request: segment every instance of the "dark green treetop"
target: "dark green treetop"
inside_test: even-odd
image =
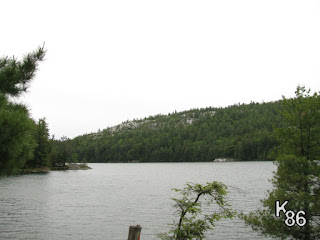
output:
[[[31,160],[27,162],[29,168],[30,167],[35,167],[48,166],[50,165],[48,157],[49,155],[50,146],[49,137],[49,132],[48,125],[45,120],[46,119],[39,119],[34,132],[34,138],[36,142],[36,146],[34,150],[34,156]]]
[[[6,57],[0,58],[0,93],[12,96],[18,96],[22,93],[26,91],[29,86],[30,81],[33,79],[37,70],[39,61],[41,61],[45,58],[46,51],[44,47],[39,47],[35,52],[29,53],[20,61],[19,61],[13,57],[11,58]]]

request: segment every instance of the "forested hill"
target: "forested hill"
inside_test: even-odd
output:
[[[224,108],[216,108],[194,109],[187,111],[149,117],[144,119],[128,121],[116,126],[98,132],[80,136],[68,141],[68,149],[72,151],[74,158],[81,162],[170,162],[203,161],[212,161],[217,158],[230,158],[240,160],[272,160],[270,152],[278,144],[274,134],[274,127],[279,127],[282,123],[279,111],[281,107],[282,101],[275,102],[235,105]]]

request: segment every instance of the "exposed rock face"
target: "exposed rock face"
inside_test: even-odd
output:
[[[213,161],[215,162],[233,162],[237,160],[234,159],[222,158],[218,158]]]
[[[90,167],[85,164],[86,165],[82,164],[78,164],[74,163],[76,164],[72,163],[74,164],[69,164],[67,165],[67,169],[65,170],[84,170],[91,169]]]
[[[158,115],[156,116],[158,119],[146,118],[137,120],[135,119],[131,121],[127,121],[115,126],[111,127],[99,132],[90,134],[93,139],[100,138],[104,132],[111,133],[109,134],[114,135],[114,133],[127,131],[133,129],[144,127],[151,129],[157,129],[162,128],[168,126],[176,125],[180,125],[187,126],[192,124],[201,118],[207,116],[214,116],[217,111],[208,111],[203,113],[199,113],[196,117],[194,113],[185,112],[180,114],[164,115]],[[175,119],[173,121],[171,117],[175,115]]]

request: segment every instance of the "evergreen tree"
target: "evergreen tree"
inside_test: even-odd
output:
[[[74,155],[74,149],[71,145],[71,143],[70,139],[64,136],[59,140],[56,140],[52,139],[50,144],[51,146],[51,150],[48,157],[53,168],[54,167],[65,167],[66,163],[66,162],[71,163],[74,158],[75,160],[76,155]]]
[[[0,175],[15,174],[19,173],[24,168],[27,161],[33,158],[33,151],[36,144],[33,135],[35,128],[35,123],[30,117],[27,109],[24,105],[10,102],[8,97],[17,97],[22,93],[26,91],[29,85],[30,81],[34,78],[36,70],[38,69],[38,63],[43,60],[46,52],[42,46],[35,51],[26,55],[21,61],[19,61],[13,57],[11,58],[8,57],[0,58]]]
[[[292,239],[320,239],[320,164],[319,160],[320,154],[320,98],[318,94],[310,95],[310,90],[308,91],[303,87],[298,86],[295,98],[291,99],[284,99],[283,109],[282,113],[286,126],[277,130],[280,142],[279,155],[277,162],[278,168],[272,181],[275,189],[269,192],[269,197],[263,201],[265,209],[252,213],[247,216],[242,216],[247,224],[266,235],[276,236],[285,239],[289,237]],[[285,209],[283,212],[282,207]]]
[[[11,58],[5,57],[0,59],[0,94],[3,94],[16,97],[27,90],[31,81],[35,76],[35,74],[38,68],[39,61],[41,61],[44,59],[46,51],[45,52],[44,47],[40,47],[35,51],[26,55],[21,61],[19,61],[13,57]]]
[[[37,145],[36,146],[34,150],[34,158],[30,161],[28,162],[28,166],[31,167],[35,167],[48,166],[50,165],[48,157],[49,153],[50,144],[49,139],[49,130],[46,122],[45,119],[39,119],[38,124],[37,122],[36,129],[34,135],[35,140]]]
[[[35,124],[33,120],[29,117],[29,113],[25,107],[19,104],[9,103],[4,97],[0,95],[0,176],[3,175],[18,174],[25,166],[26,161],[33,158],[33,150],[36,145],[35,141],[32,134],[35,128]]]

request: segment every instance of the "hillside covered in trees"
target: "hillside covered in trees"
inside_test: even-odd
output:
[[[55,141],[55,149],[56,153],[63,151],[63,155],[66,161],[93,162],[191,162],[212,161],[218,158],[229,158],[242,161],[249,160],[273,160],[272,152],[278,144],[274,134],[274,127],[281,127],[282,121],[279,112],[283,101],[275,102],[263,103],[238,104],[224,108],[216,108],[194,109],[182,112],[176,112],[166,115],[151,116],[144,119],[128,121],[116,126],[108,128],[98,132],[79,136],[71,140]]]
[[[46,52],[43,46],[28,54],[20,60],[8,57],[0,58],[0,176],[4,175],[17,174],[38,168],[65,168],[65,163],[84,162],[192,162],[212,161],[218,158],[227,158],[239,160],[273,160],[273,151],[278,145],[274,132],[274,127],[281,127],[282,121],[280,113],[282,101],[263,103],[238,104],[224,108],[216,108],[194,109],[187,111],[171,113],[167,115],[157,115],[142,119],[124,122],[116,126],[105,129],[96,133],[87,134],[71,139],[64,137],[59,140],[49,136],[49,127],[44,119],[35,120],[30,117],[29,109],[23,104],[11,100],[17,98],[27,90],[38,69],[39,62],[43,61]]]

